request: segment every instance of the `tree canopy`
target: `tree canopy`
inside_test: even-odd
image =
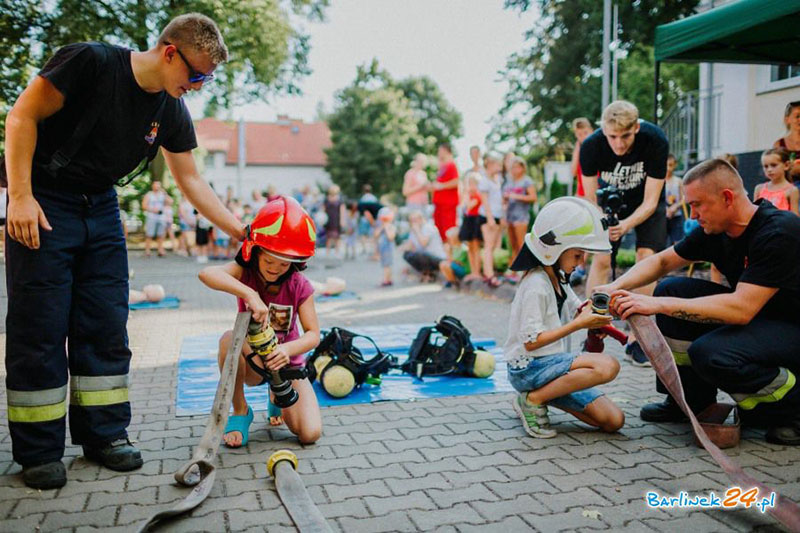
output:
[[[526,35],[527,48],[510,56],[503,74],[509,85],[504,105],[495,119],[487,143],[491,145],[510,143],[523,153],[550,155],[561,144],[572,143],[571,120],[582,115],[593,121],[599,119],[601,100],[603,29],[603,2],[596,0],[506,0],[506,8],[524,11],[535,7],[541,15]],[[638,0],[634,2],[618,2],[622,58],[619,62],[618,98],[630,100],[639,107],[641,117],[652,121],[654,64],[652,44],[656,26],[693,13],[698,1],[665,2],[661,0]],[[660,107],[667,110],[684,92],[697,89],[697,66],[677,63],[662,65],[663,92]]]
[[[334,111],[326,116],[332,137],[332,145],[326,152],[328,160],[326,168],[333,180],[349,195],[358,195],[364,184],[371,184],[375,191],[381,193],[400,190],[402,178],[416,152],[432,154],[440,143],[462,135],[462,116],[446,99],[436,83],[424,76],[395,80],[373,60],[371,64],[359,67],[353,83],[337,92]]]
[[[308,36],[300,30],[301,20],[321,20],[329,0],[241,0],[234,2],[211,0],[58,0],[46,4],[47,8],[38,0],[8,0],[0,3],[0,44],[5,52],[0,62],[0,118],[4,119],[6,113],[30,78],[59,47],[72,42],[99,40],[143,50],[155,44],[158,34],[170,19],[177,15],[190,12],[199,12],[207,15],[219,24],[229,50],[230,61],[217,69],[215,81],[203,89],[209,96],[207,112],[255,100],[271,93],[299,93],[298,80],[310,73],[307,60],[309,49]]]

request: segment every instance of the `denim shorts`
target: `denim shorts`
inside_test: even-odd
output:
[[[550,382],[568,373],[574,360],[577,355],[569,353],[560,353],[547,356],[537,357],[531,360],[525,368],[519,368],[508,367],[508,376],[510,384],[519,392],[527,392],[538,389]],[[583,412],[588,404],[604,394],[595,388],[586,388],[549,401],[548,405],[571,411]]]

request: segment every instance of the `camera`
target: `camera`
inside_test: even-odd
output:
[[[305,370],[289,367],[273,372],[265,368],[260,368],[256,365],[250,365],[264,378],[275,397],[274,402],[278,408],[287,408],[295,404],[299,398],[299,394],[291,387],[290,379],[302,379],[306,377]],[[258,321],[251,319],[248,329],[247,341],[253,351],[251,356],[256,355],[261,357],[264,362],[268,355],[274,351],[278,344],[278,340],[272,327],[268,325],[264,330]]]
[[[619,225],[619,213],[626,208],[622,195],[618,188],[614,186],[608,186],[597,191],[596,195],[598,204],[602,209],[606,216],[602,221],[604,229]],[[612,242],[611,262],[612,274],[612,279],[616,279],[616,258],[620,243],[620,239]]]
[[[618,220],[619,213],[626,207],[623,202],[623,198],[621,193],[617,187],[613,186],[609,186],[597,191],[596,195],[598,204],[606,215],[614,220]],[[609,226],[615,225],[609,220]]]

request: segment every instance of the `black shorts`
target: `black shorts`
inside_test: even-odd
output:
[[[207,245],[209,242],[209,230],[205,228],[199,228],[199,226],[196,230],[196,239],[195,243],[199,246]]]
[[[462,242],[466,242],[476,240],[482,240],[482,236],[480,227],[481,226],[478,214],[473,216],[464,216],[462,222],[459,232],[459,238]]]
[[[665,248],[667,236],[667,229],[666,206],[665,202],[661,201],[653,214],[634,229],[636,236],[636,248],[648,248],[657,253]]]
[[[479,218],[479,222],[480,226],[482,226],[488,222],[488,218],[480,214]],[[497,217],[493,217],[495,223],[499,225],[501,220],[501,219]]]

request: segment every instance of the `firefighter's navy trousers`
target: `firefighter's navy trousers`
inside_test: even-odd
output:
[[[32,250],[11,239],[6,239],[6,257],[8,302],[6,355],[8,415],[14,460],[26,467],[60,460],[64,453],[67,406],[73,444],[99,446],[127,436],[126,429],[130,421],[130,405],[128,399],[128,376],[130,357],[126,327],[128,312],[128,263],[116,192],[112,189],[98,194],[83,194],[35,186],[34,195],[53,229],[49,231],[40,228],[40,249]]]
[[[718,388],[729,393],[739,406],[743,421],[765,425],[771,425],[800,417],[800,386],[796,382],[796,376],[800,376],[800,357],[796,354],[800,341],[800,324],[791,321],[795,317],[786,317],[785,321],[765,317],[759,314],[746,325],[726,325],[702,324],[658,314],[656,319],[658,326],[671,348],[678,367],[687,401],[695,411],[715,401]],[[679,277],[663,279],[656,287],[654,295],[684,298],[694,298],[729,292],[729,288],[704,280]],[[658,381],[657,386],[659,392],[666,393],[666,389]]]

